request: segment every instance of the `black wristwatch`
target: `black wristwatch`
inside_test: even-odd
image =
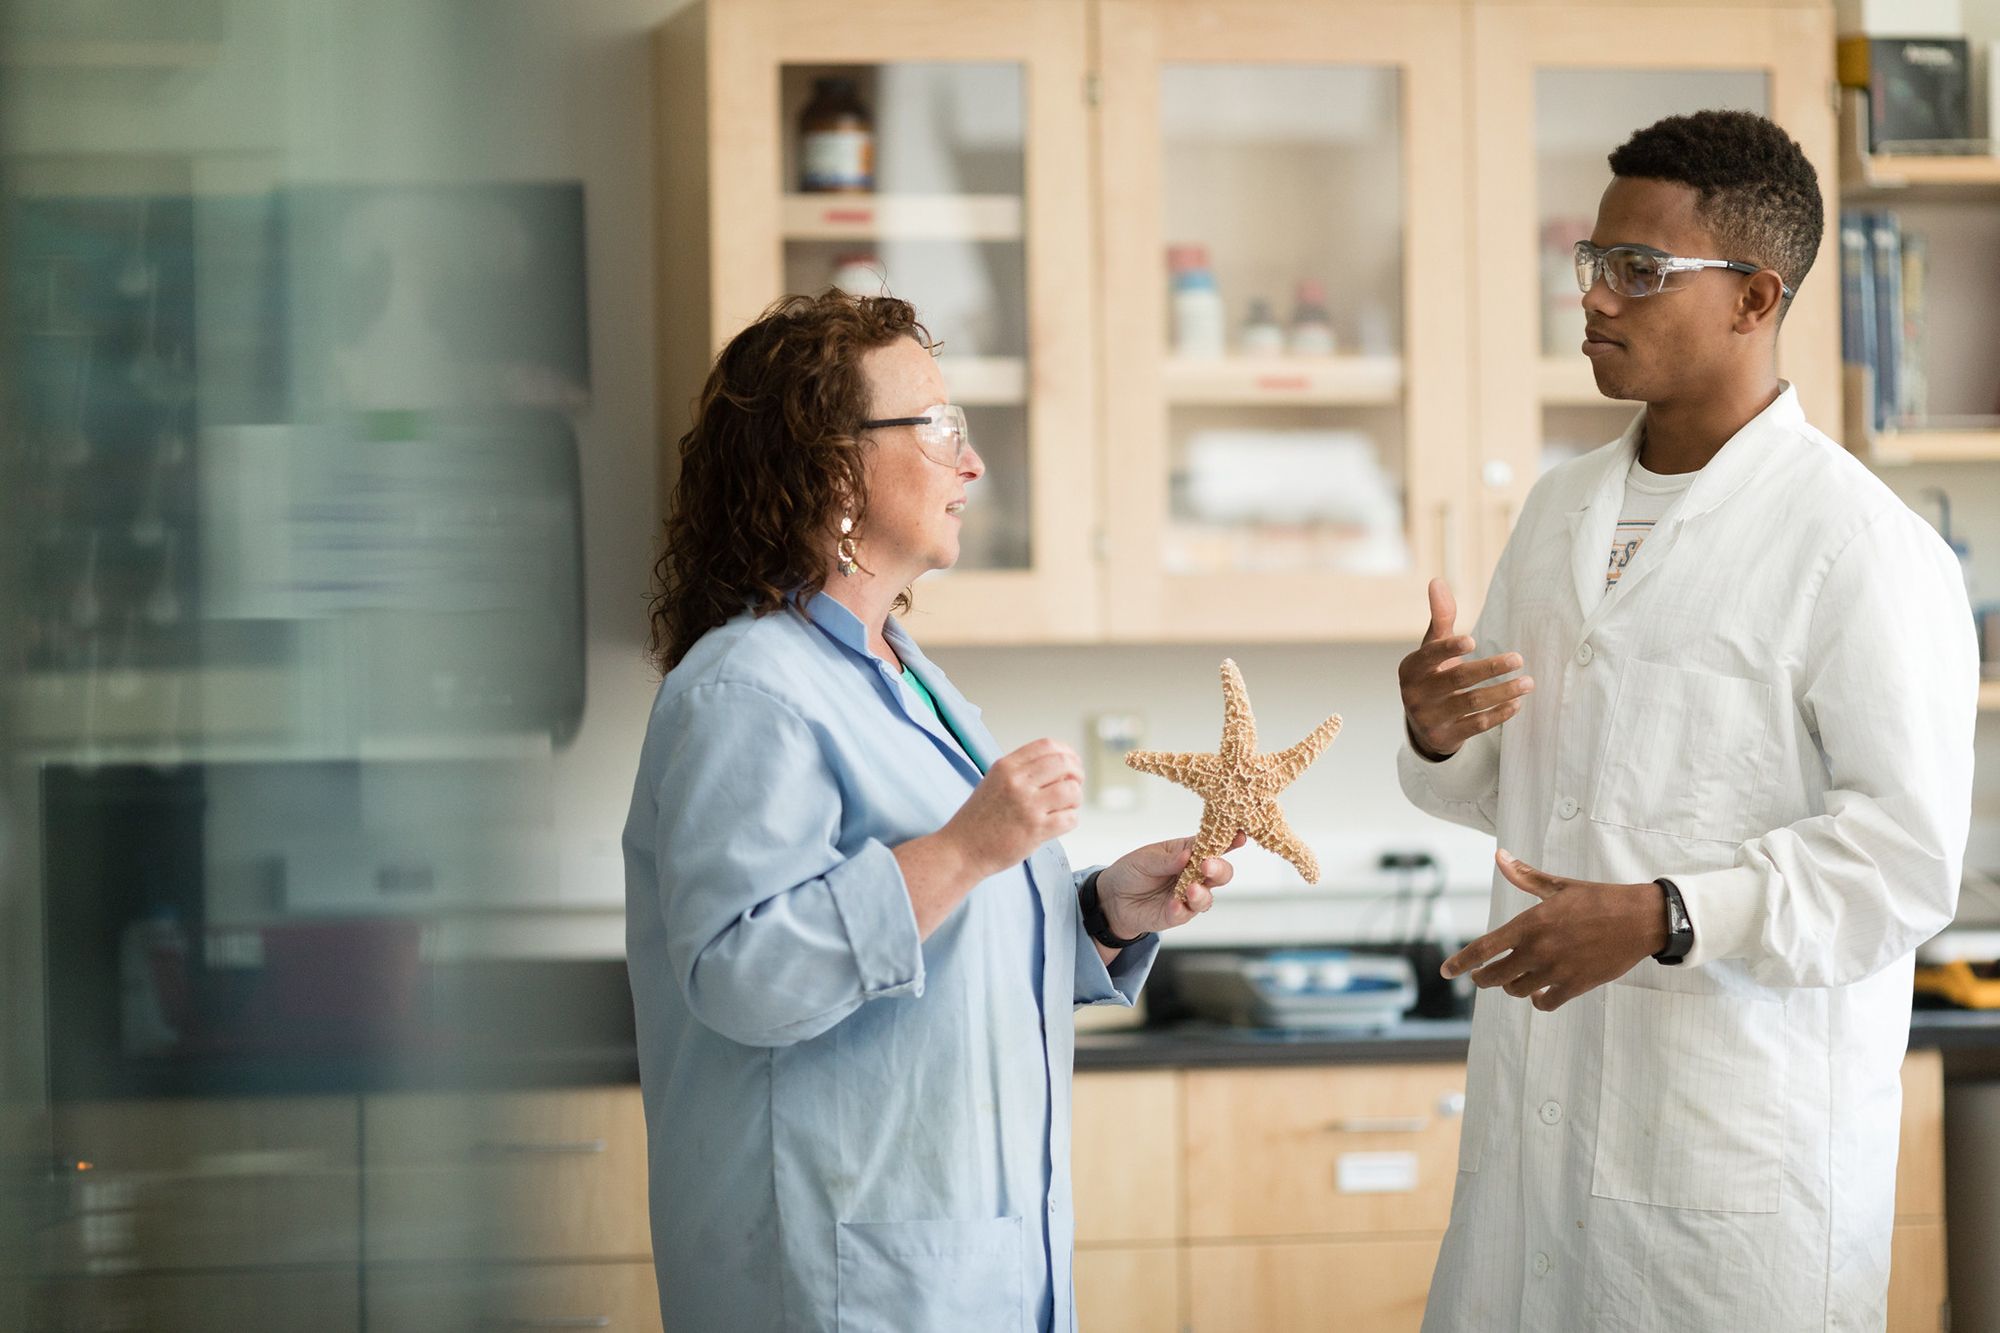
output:
[[[1093,940],[1107,948],[1121,950],[1137,944],[1151,937],[1152,931],[1130,938],[1122,938],[1112,932],[1098,894],[1098,877],[1102,873],[1099,869],[1088,875],[1079,889],[1078,896],[1085,930]]]
[[[1693,928],[1679,887],[1671,879],[1661,878],[1654,881],[1663,891],[1667,910],[1668,939],[1666,945],[1651,957],[1662,965],[1675,966],[1682,964],[1692,949],[1694,942]]]

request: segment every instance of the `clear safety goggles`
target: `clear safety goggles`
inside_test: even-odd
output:
[[[1618,295],[1635,298],[1657,294],[1664,289],[1667,277],[1673,273],[1718,268],[1750,275],[1762,271],[1760,266],[1741,261],[1677,257],[1647,246],[1627,245],[1600,248],[1582,239],[1574,246],[1574,263],[1579,290],[1587,294],[1599,277]],[[1791,286],[1781,284],[1784,296],[1789,299],[1793,294]]]

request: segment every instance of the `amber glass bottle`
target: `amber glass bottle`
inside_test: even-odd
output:
[[[874,190],[874,130],[872,116],[859,99],[854,79],[844,77],[817,78],[812,99],[801,113],[799,151],[802,190],[808,192],[865,192]]]

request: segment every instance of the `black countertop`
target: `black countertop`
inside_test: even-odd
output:
[[[631,1000],[622,961],[594,963],[557,962],[460,969],[435,981],[423,1022],[398,1033],[404,1041],[389,1047],[311,1050],[299,1044],[258,1054],[184,1051],[154,1058],[122,1057],[104,1046],[58,1062],[57,1099],[279,1095],[345,1095],[412,1090],[475,1091],[615,1085],[637,1082],[638,1066]],[[1076,1040],[1077,1071],[1459,1061],[1468,1053],[1470,1020],[1407,1020],[1380,1031],[1338,1034],[1260,1030],[1185,1022],[1133,1029],[1081,1031]],[[1949,1078],[2000,1078],[2000,1013],[1921,1008],[1913,1014],[1910,1047],[1943,1051]]]
[[[1464,1060],[1469,1046],[1470,1019],[1410,1020],[1377,1031],[1339,1034],[1251,1029],[1191,1023],[1172,1026],[1079,1032],[1076,1042],[1076,1071],[1450,1061]],[[1940,1049],[1949,1078],[2000,1077],[2000,1011],[1918,1010],[1912,1014],[1910,1049]]]

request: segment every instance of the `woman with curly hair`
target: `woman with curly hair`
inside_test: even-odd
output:
[[[1183,906],[1170,891],[1189,854],[1186,840],[1149,845],[1096,872],[1073,874],[1056,839],[1076,826],[1082,791],[1078,756],[1049,738],[1001,755],[973,707],[893,619],[917,577],[955,563],[968,487],[985,471],[913,311],[904,301],[829,294],[781,300],[722,350],[684,438],[653,610],[656,655],[665,673],[650,720],[626,832],[628,954],[648,1131],[653,1245],[668,1329],[1048,1330],[1073,1328],[1069,1151],[1073,1005],[1132,1003],[1165,930],[1206,909],[1231,869],[1215,858]]]

